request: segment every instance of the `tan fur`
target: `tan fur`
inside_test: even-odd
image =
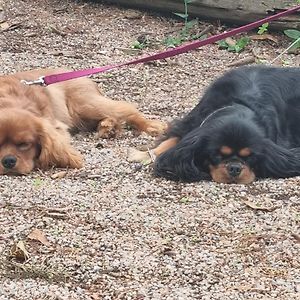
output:
[[[220,153],[223,155],[232,155],[233,153],[233,149],[227,146],[222,146],[220,149]]]
[[[57,70],[34,70],[6,76],[0,76],[0,174],[9,173],[19,174],[28,173],[36,166],[46,169],[52,166],[78,168],[82,166],[82,157],[70,144],[69,129],[73,128],[90,130],[95,128],[98,132],[98,136],[107,138],[117,135],[120,131],[123,123],[128,123],[139,131],[143,131],[153,135],[158,135],[164,131],[165,125],[159,121],[146,119],[133,105],[124,101],[115,101],[103,96],[96,85],[90,79],[84,78],[71,80],[51,85],[47,87],[35,86],[25,86],[20,80],[32,80],[42,76],[67,71],[62,69]],[[17,158],[16,166],[9,170],[3,167],[2,161],[8,154]]]
[[[210,174],[212,178],[215,182],[222,183],[231,183],[244,184],[248,184],[254,181],[255,180],[255,176],[254,172],[248,167],[246,166],[245,165],[240,174],[237,178],[233,178],[229,175],[225,164],[222,163],[216,166],[209,165],[210,170]]]
[[[133,148],[129,148],[127,156],[127,160],[131,162],[141,162],[145,164],[149,164],[152,162],[152,158],[150,154],[150,152],[152,153],[153,157],[154,158],[165,152],[176,145],[178,143],[179,139],[175,137],[166,140],[161,143],[156,147],[153,149],[149,151],[141,151]]]

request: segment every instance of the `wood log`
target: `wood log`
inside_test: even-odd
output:
[[[266,0],[262,1],[258,0],[193,0],[188,6],[188,12],[189,16],[209,20],[219,20],[223,22],[239,24],[244,24],[258,20],[270,15],[272,15],[297,5],[297,2],[292,0]],[[175,13],[173,12],[184,13],[184,0],[114,0],[103,0],[106,2],[122,5],[134,8],[151,9],[162,12]],[[280,29],[284,29],[289,28],[300,29],[300,12],[280,19],[271,23],[269,28]]]

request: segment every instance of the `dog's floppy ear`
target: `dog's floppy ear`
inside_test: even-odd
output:
[[[39,119],[39,127],[38,136],[39,134],[40,153],[37,159],[37,166],[43,169],[46,169],[52,166],[60,167],[64,168],[68,167],[73,168],[81,168],[83,164],[81,155],[70,145],[67,135],[63,133],[60,129],[58,129],[47,120],[45,119]]]
[[[263,144],[264,151],[261,163],[261,168],[258,175],[262,177],[285,178],[300,175],[300,148],[286,149],[276,144],[270,140],[266,139]]]
[[[198,162],[203,162],[204,158],[204,152],[206,142],[205,137],[199,134],[199,129],[196,129],[189,134],[185,137],[175,146],[163,153],[156,159],[154,167],[154,171],[155,175],[169,179],[177,181],[183,181],[190,182],[202,180],[210,180],[210,175],[201,169],[201,163]]]

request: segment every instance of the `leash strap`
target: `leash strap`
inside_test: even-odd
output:
[[[265,18],[242,26],[231,30],[227,32],[221,33],[207,38],[203,40],[199,40],[158,53],[140,58],[128,62],[117,64],[111,65],[107,65],[102,67],[68,72],[45,76],[42,79],[44,85],[48,85],[64,81],[87,76],[98,73],[102,73],[114,69],[135,64],[145,63],[146,62],[164,59],[178,55],[195,49],[206,45],[211,44],[224,39],[250,30],[260,26],[266,23],[290,14],[294,13],[300,9],[300,5],[276,14]],[[41,82],[41,78],[39,78],[39,83]]]

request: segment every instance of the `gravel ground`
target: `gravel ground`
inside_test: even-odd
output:
[[[192,184],[174,183],[152,177],[151,167],[126,162],[127,147],[144,147],[155,140],[145,135],[136,136],[133,131],[126,131],[116,140],[96,140],[93,133],[80,133],[73,137],[74,144],[84,155],[87,163],[82,170],[37,172],[25,177],[0,177],[0,299],[208,299],[300,299],[300,265],[299,256],[300,234],[299,178],[259,181],[247,186],[218,184],[207,182]],[[2,73],[40,67],[65,66],[77,69],[123,61],[164,47],[159,42],[182,27],[181,21],[148,13],[105,6],[99,2],[39,0],[0,0],[2,10],[0,14],[2,32],[0,41]],[[212,45],[167,61],[127,68],[94,77],[108,96],[133,102],[148,116],[167,121],[190,110],[208,83],[228,69],[228,64],[241,58],[251,56],[253,52],[263,60],[271,61],[289,44],[283,35],[272,35],[280,41],[253,41],[242,54],[230,53]],[[135,39],[146,35],[151,42],[150,47],[140,51],[130,50]],[[300,61],[296,55],[284,55],[278,64],[299,65]],[[225,29],[218,24],[213,24],[213,34]],[[200,23],[198,30],[206,28],[210,24]]]

